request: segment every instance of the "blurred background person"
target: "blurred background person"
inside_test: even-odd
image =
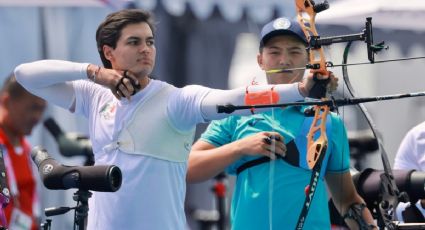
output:
[[[42,99],[29,93],[16,80],[14,75],[10,75],[4,82],[0,92],[0,145],[3,151],[7,175],[11,198],[10,202],[5,209],[9,229],[38,229],[39,223],[38,219],[40,214],[38,201],[36,173],[33,169],[30,155],[31,147],[25,136],[30,135],[34,127],[41,119],[46,107],[46,102]]]
[[[410,170],[425,171],[425,122],[423,122],[410,129],[402,141],[397,152],[394,162],[394,169],[403,170]],[[410,202],[405,203],[401,202],[398,206],[396,210],[396,216],[398,220],[408,223],[417,222],[425,222],[425,200],[423,199],[421,200],[410,200]]]

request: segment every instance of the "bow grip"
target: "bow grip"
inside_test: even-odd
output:
[[[330,80],[329,76],[327,79],[319,79],[317,78],[317,74],[314,74],[313,79],[315,83],[314,84],[312,88],[310,89],[308,97],[320,99],[326,97],[327,89],[327,84],[328,84]]]

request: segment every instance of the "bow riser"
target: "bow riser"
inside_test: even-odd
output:
[[[321,106],[315,106],[315,115],[308,135],[307,146],[307,161],[310,168],[313,169],[314,165],[317,163],[318,155],[325,154],[323,151],[317,153],[317,146],[322,146],[321,150],[325,149],[327,148],[326,125],[326,117],[329,111],[329,107],[326,105]],[[305,0],[295,0],[297,11],[297,18],[301,28],[308,41],[310,41],[312,37],[319,37],[315,24],[315,19],[317,8],[313,1]],[[320,74],[324,76],[329,76],[329,72],[326,68],[326,61],[323,49],[322,47],[314,47],[308,46],[309,56],[309,65],[314,67],[311,71],[315,74]],[[326,4],[320,4],[320,11],[328,7]]]
[[[323,154],[326,149],[328,145],[328,140],[326,135],[321,135],[314,141],[314,135],[318,132],[322,133],[320,134],[326,133],[326,118],[329,111],[329,106],[315,106],[315,113],[313,121],[311,126],[310,131],[307,135],[307,143],[308,149],[307,160],[308,166],[312,169],[315,165],[319,158],[320,154]]]

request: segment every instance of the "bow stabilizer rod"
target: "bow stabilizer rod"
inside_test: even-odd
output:
[[[222,105],[217,105],[216,107],[218,113],[225,113],[230,114],[237,110],[250,109],[271,108],[275,107],[296,106],[310,106],[317,105],[321,106],[325,105],[334,107],[352,105],[356,105],[360,103],[372,102],[390,100],[406,98],[425,96],[425,90],[424,92],[420,92],[399,94],[387,95],[370,97],[352,98],[331,99],[308,101],[297,102],[274,104],[247,105],[234,105],[230,104]]]

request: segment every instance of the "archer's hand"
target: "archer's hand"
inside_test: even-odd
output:
[[[335,76],[333,72],[329,71],[329,76],[330,80],[328,84],[327,85],[327,91],[328,93],[332,93],[332,92],[336,91],[336,90],[338,86],[338,80],[340,80],[336,77]]]
[[[329,71],[329,76],[326,76],[319,73],[312,74],[314,73],[310,72],[303,80],[299,85],[299,90],[301,94],[305,97],[310,96],[308,97],[318,98],[323,97],[328,93],[332,92],[336,90],[338,85],[338,80],[333,73],[334,72]]]
[[[286,154],[286,147],[284,143],[284,138],[279,133],[273,132],[260,132],[256,134],[239,140],[233,143],[238,147],[238,151],[241,155],[256,156],[261,155],[269,157],[272,159],[275,159],[277,154],[281,155],[283,158]]]
[[[129,100],[133,94],[134,95],[140,88],[140,85],[137,79],[131,72],[104,68],[100,68],[97,72],[94,82],[98,84],[102,85],[110,89],[113,95],[119,100],[125,97]],[[98,67],[90,64],[88,68],[88,76],[92,75],[97,69]]]

